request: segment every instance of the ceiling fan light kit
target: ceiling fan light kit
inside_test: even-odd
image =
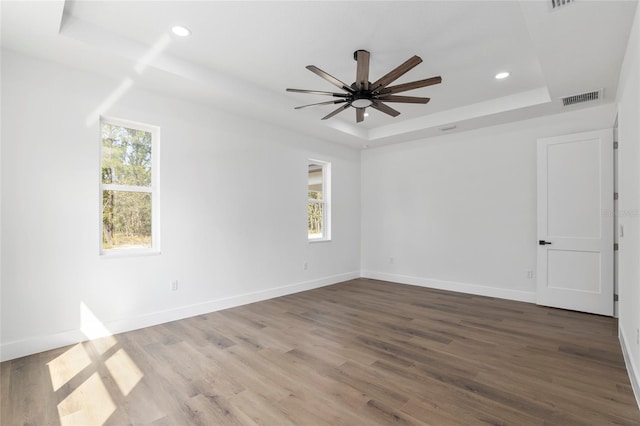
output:
[[[369,82],[369,67],[370,53],[365,50],[357,50],[354,54],[354,58],[357,62],[356,81],[349,85],[336,78],[313,65],[306,66],[306,68],[337,87],[346,93],[339,93],[331,92],[288,88],[287,91],[292,92],[330,96],[339,99],[295,107],[299,109],[317,105],[344,104],[321,119],[326,120],[351,107],[356,108],[356,121],[361,123],[368,114],[364,114],[367,107],[371,107],[393,117],[399,116],[400,112],[388,106],[383,102],[410,103],[426,104],[431,99],[426,97],[398,96],[394,94],[441,83],[442,80],[440,76],[392,86],[388,86],[393,82],[422,62],[421,58],[415,55],[373,83]]]

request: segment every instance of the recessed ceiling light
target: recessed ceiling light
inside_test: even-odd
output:
[[[175,26],[170,30],[177,36],[182,37],[186,37],[190,35],[191,31],[187,28],[183,26]]]
[[[366,111],[364,114],[365,117],[368,117],[369,115],[368,111],[367,113]]]
[[[509,72],[501,72],[495,75],[496,80],[497,79],[502,79],[506,78],[510,75]]]

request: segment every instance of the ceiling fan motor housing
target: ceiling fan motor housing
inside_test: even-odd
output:
[[[359,108],[365,108],[372,105],[373,101],[372,100],[372,96],[371,92],[359,92],[355,93],[349,103],[352,107]]]

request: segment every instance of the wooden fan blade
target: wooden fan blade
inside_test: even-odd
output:
[[[400,112],[386,105],[379,101],[374,100],[371,106],[371,107],[380,111],[393,117],[400,115]]]
[[[416,66],[422,62],[422,59],[415,55],[409,59],[402,64],[391,71],[379,79],[371,85],[373,87],[373,91],[377,90],[382,87],[385,87],[389,84],[397,79]]]
[[[311,104],[296,107],[293,109],[300,109],[312,106],[324,105],[335,104],[344,103],[348,101],[345,99],[341,100],[336,100],[323,102]]]
[[[290,92],[301,93],[332,96],[337,97],[348,97],[348,94],[342,93],[338,93],[322,91],[307,90],[301,89],[295,89],[287,88],[286,91]]]
[[[340,107],[331,113],[321,119],[321,120],[325,120],[330,118],[336,115],[341,112],[350,107],[350,103],[349,105],[348,103],[343,106]]]
[[[380,94],[391,94],[398,93],[424,87],[441,83],[442,79],[439,75],[438,77],[434,77],[422,80],[411,82],[389,87],[384,88],[379,91]]]
[[[378,100],[386,102],[393,102],[412,103],[416,103],[425,104],[429,102],[431,98],[421,97],[401,96],[389,95],[381,96],[377,97]]]
[[[365,108],[356,108],[356,120],[358,123],[364,121],[365,117]]]
[[[370,52],[363,50],[357,50],[355,54],[357,62],[357,71],[355,84],[357,90],[368,90],[369,86],[369,74]]]
[[[350,87],[350,86],[334,77],[313,65],[306,66],[306,68],[329,82],[342,89],[350,93],[354,93],[354,89]]]

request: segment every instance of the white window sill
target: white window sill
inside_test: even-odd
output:
[[[155,249],[112,249],[114,250],[102,251],[100,253],[100,258],[108,259],[121,258],[132,257],[149,256],[153,256],[160,255],[162,251]]]
[[[331,239],[309,239],[308,242],[311,243],[324,243],[331,242]]]

